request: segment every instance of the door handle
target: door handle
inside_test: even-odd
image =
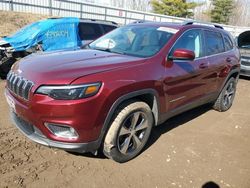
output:
[[[201,63],[199,66],[200,69],[203,69],[208,68],[208,63]]]
[[[231,61],[232,63],[232,60],[229,56],[226,60],[226,62],[230,63]]]

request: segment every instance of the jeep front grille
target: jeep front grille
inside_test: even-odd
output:
[[[16,95],[26,100],[30,99],[29,98],[30,91],[33,85],[34,85],[33,82],[26,80],[26,79],[19,76],[12,72],[10,72],[7,76],[7,86],[9,90],[10,90]]]

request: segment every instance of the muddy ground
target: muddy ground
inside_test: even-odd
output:
[[[150,141],[146,150],[135,159],[124,164],[119,164],[105,158],[98,158],[88,154],[82,155],[74,155],[61,150],[53,149],[38,145],[25,138],[9,121],[8,112],[8,107],[4,97],[4,81],[0,81],[0,187],[104,187],[102,188],[111,187],[148,187],[152,188],[169,187],[193,187],[198,188],[211,181],[222,187],[249,188],[250,182],[250,80],[245,79],[240,79],[234,105],[229,111],[222,113],[211,110],[207,105],[183,114],[170,120],[159,127],[154,128]]]
[[[250,80],[245,79],[241,79],[238,86],[238,92],[233,107],[228,112],[222,113],[216,112],[205,106],[196,109],[183,114],[168,121],[161,126],[154,129],[150,140],[146,150],[139,156],[135,159],[125,164],[119,164],[104,158],[97,158],[87,154],[80,156],[74,155],[60,150],[47,148],[36,144],[27,139],[10,123],[8,115],[8,107],[4,97],[4,81],[0,81],[0,188],[5,187],[100,187],[104,188],[109,187],[113,188],[134,187],[138,188],[142,187],[159,188],[177,187],[190,188],[195,187],[199,188],[206,183],[211,181],[222,187],[249,188],[250,182]],[[46,17],[39,15],[1,11],[0,14],[0,36],[7,35],[14,32],[21,27],[27,24]],[[209,188],[214,184],[207,184]]]

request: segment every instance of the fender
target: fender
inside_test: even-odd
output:
[[[106,118],[105,119],[100,135],[98,139],[98,143],[101,144],[108,129],[109,129],[110,123],[110,122],[115,111],[118,107],[120,105],[127,100],[131,99],[138,96],[145,94],[150,94],[154,97],[153,102],[152,110],[155,122],[155,125],[158,125],[159,119],[159,108],[160,110],[159,96],[156,90],[152,89],[142,89],[144,90],[140,90],[132,92],[131,92],[120,97],[114,102],[110,109]]]
[[[239,78],[240,72],[240,67],[235,67],[233,68],[232,68],[230,72],[228,74],[226,78],[221,86],[220,91],[219,89],[219,93],[218,96],[220,94],[224,87],[226,83],[233,74],[237,73],[238,74],[236,80],[237,83]]]

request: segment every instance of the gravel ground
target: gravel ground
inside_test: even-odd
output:
[[[249,111],[250,105],[250,80],[244,79],[240,79],[234,105],[229,111],[222,113],[217,112],[205,106],[190,111],[171,119],[153,130],[150,141],[147,148],[143,153],[133,160],[124,164],[119,164],[105,158],[95,157],[89,154],[81,155],[74,155],[61,150],[53,149],[38,145],[25,138],[9,121],[8,112],[8,107],[4,97],[4,81],[0,81],[0,183],[0,187],[127,187],[152,187],[156,188],[165,187],[193,187],[198,188],[209,182],[213,182],[221,187],[250,188],[250,149],[249,145],[250,141],[250,115]]]

